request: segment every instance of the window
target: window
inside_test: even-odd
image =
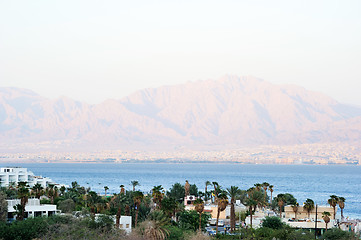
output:
[[[129,224],[126,224],[126,228],[129,228]]]

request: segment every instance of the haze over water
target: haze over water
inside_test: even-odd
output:
[[[16,166],[26,167],[36,175],[41,175],[45,177],[49,177],[56,182],[69,185],[74,181],[97,192],[104,194],[104,185],[109,187],[109,193],[117,193],[121,184],[125,185],[127,190],[131,190],[130,181],[137,180],[141,184],[136,188],[147,193],[154,185],[161,185],[167,190],[176,182],[184,184],[186,179],[192,184],[196,184],[200,191],[204,191],[204,181],[217,181],[224,189],[233,186],[237,186],[245,190],[253,186],[253,184],[267,182],[274,186],[273,196],[282,193],[292,193],[301,205],[307,198],[311,198],[319,205],[327,205],[327,200],[330,195],[335,195],[345,197],[346,201],[344,212],[345,217],[361,218],[361,204],[360,200],[361,178],[361,166],[335,165],[265,165],[217,164],[83,164],[41,164],[37,163],[31,164],[20,164]],[[9,165],[14,166],[14,163],[8,164],[2,162],[2,166]]]

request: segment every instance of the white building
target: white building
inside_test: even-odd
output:
[[[13,183],[16,185],[20,182],[27,182],[27,184],[31,187],[38,183],[42,185],[42,187],[46,188],[49,184],[55,184],[50,178],[39,176],[35,176],[33,172],[27,170],[27,168],[15,167],[4,167],[0,168],[0,186],[4,186],[6,187]]]
[[[31,217],[46,216],[50,216],[61,213],[58,209],[57,211],[57,205],[45,204],[40,204],[40,200],[36,198],[32,199],[28,199],[28,202],[25,207],[25,218]],[[20,203],[20,199],[16,199],[14,200],[7,200],[8,206],[8,221],[14,221],[16,218],[16,211],[13,207]]]
[[[132,217],[130,216],[122,216],[120,217],[119,228],[123,230],[128,234],[131,233],[132,229]],[[95,221],[97,221],[97,219],[103,214],[95,214]],[[116,217],[114,214],[112,217],[114,221],[114,225],[116,222]]]

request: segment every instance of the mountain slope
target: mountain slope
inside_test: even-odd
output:
[[[84,145],[95,145],[101,148],[131,146],[136,147],[149,146],[168,147],[174,145],[225,145],[310,143],[336,141],[353,141],[361,138],[361,108],[342,104],[320,93],[308,91],[301,87],[284,85],[275,85],[253,77],[227,76],[217,81],[210,80],[194,82],[180,85],[141,90],[125,98],[118,100],[109,100],[97,105],[91,105],[64,98],[53,100],[46,99],[28,90],[9,88],[0,88],[0,142],[12,143],[62,140],[78,142]]]

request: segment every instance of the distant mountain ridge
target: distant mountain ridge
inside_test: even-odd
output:
[[[361,108],[339,103],[333,99],[320,93],[309,91],[300,87],[289,85],[277,85],[252,77],[226,76],[216,81],[208,80],[151,89],[144,89],[119,100],[108,100],[95,105],[80,102],[64,97],[53,100],[44,98],[29,90],[14,88],[0,88],[0,141],[7,144],[61,141],[68,141],[84,146],[110,147],[115,148],[154,146],[162,147],[195,145],[204,146],[275,144],[289,144],[346,141],[354,141],[361,138]]]

